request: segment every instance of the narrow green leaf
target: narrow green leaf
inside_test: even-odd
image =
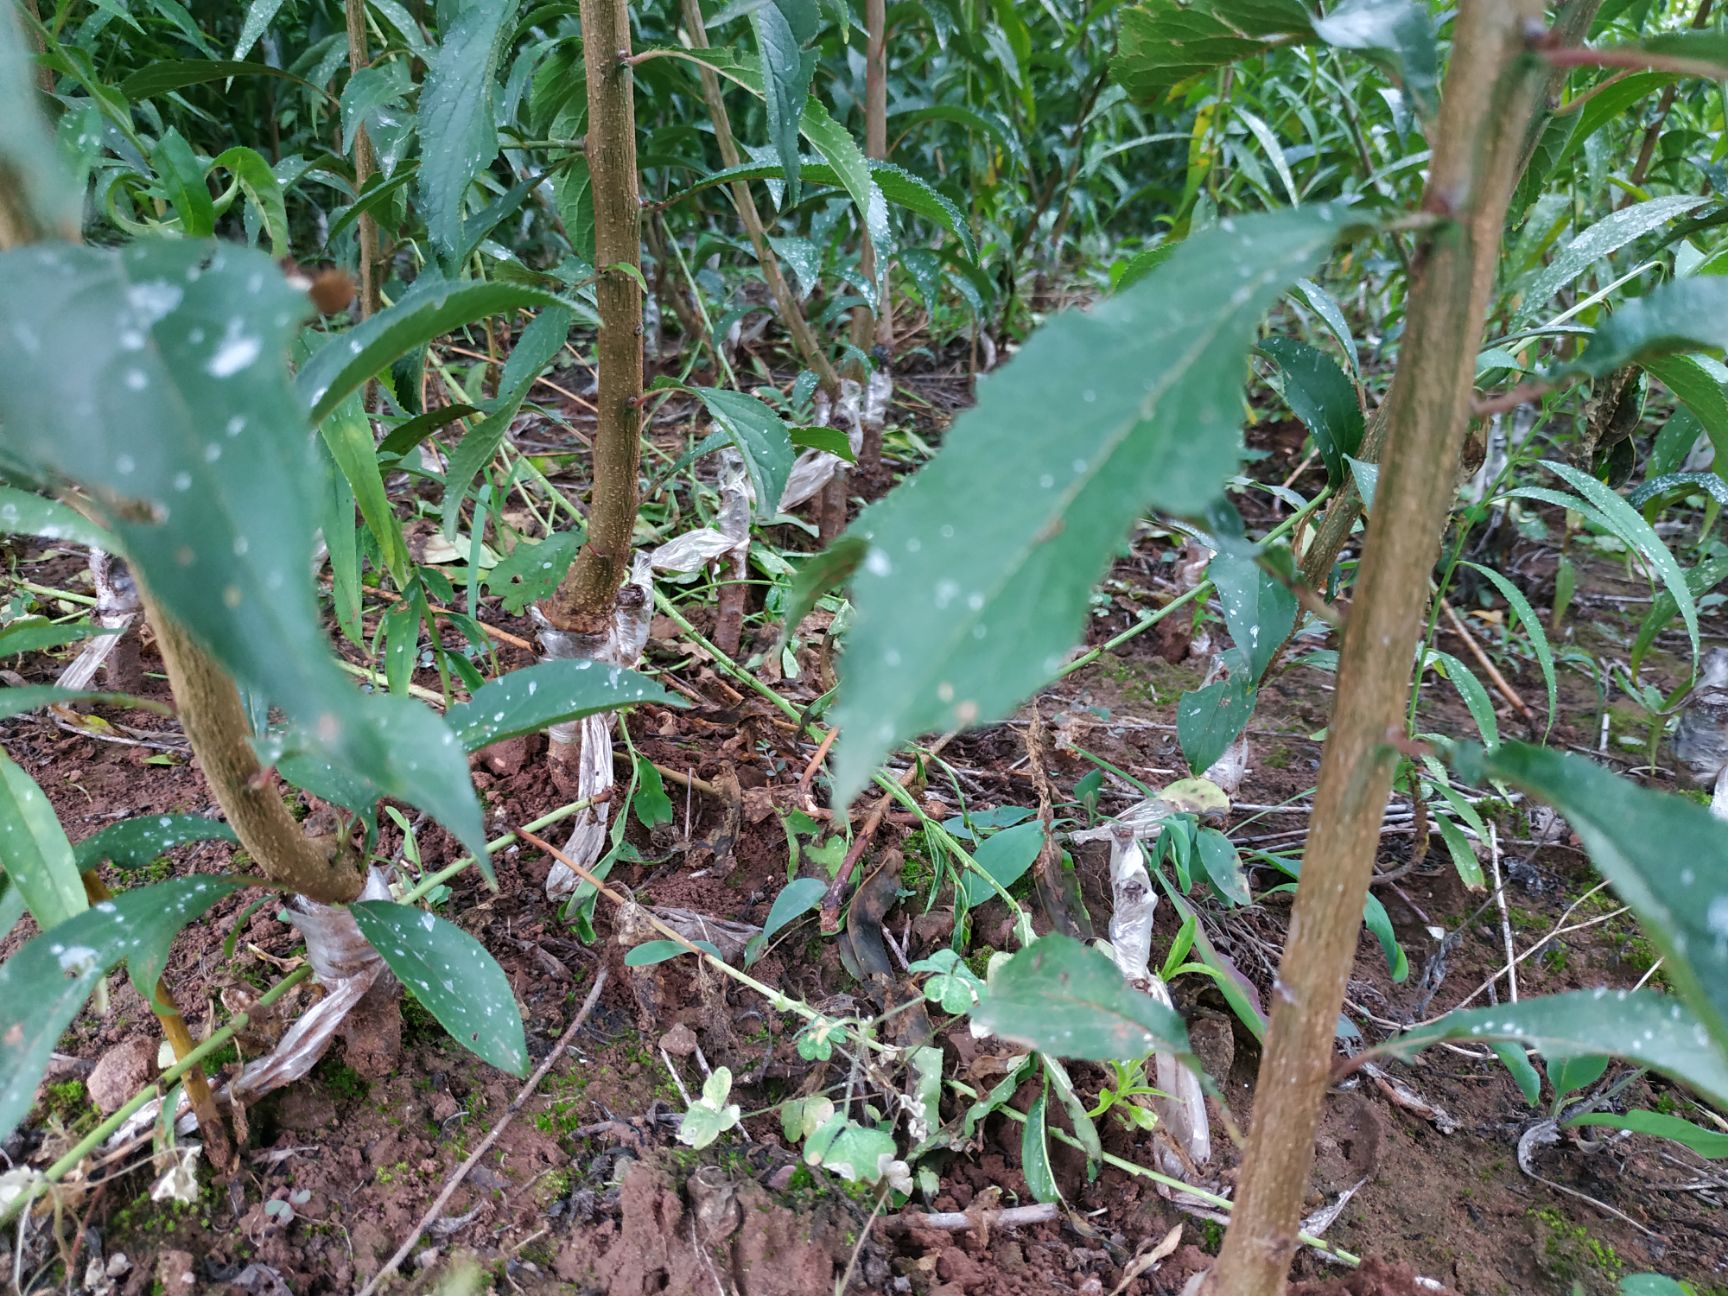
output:
[[[25,905],[42,929],[51,928],[86,910],[87,900],[75,856],[50,802],[27,772],[0,751],[0,859],[9,878],[22,894]]]
[[[749,15],[760,57],[770,144],[778,154],[785,183],[787,205],[797,205],[801,196],[798,149],[799,123],[814,69],[814,59],[807,60],[785,14],[774,4],[763,4],[752,9]]]
[[[1603,259],[1675,218],[1710,201],[1702,196],[1667,196],[1633,204],[1615,211],[1577,236],[1519,290],[1522,299],[1516,317],[1528,321],[1545,307],[1558,292]]]
[[[117,545],[116,537],[69,506],[11,486],[0,485],[0,535],[30,535],[113,551]]]
[[[647,701],[673,707],[687,705],[682,698],[636,672],[585,659],[541,662],[500,676],[480,688],[468,701],[451,707],[444,718],[463,750],[471,753],[504,739],[542,731],[552,725]]]
[[[791,445],[800,449],[816,449],[832,454],[850,463],[856,463],[856,456],[851,446],[847,433],[837,428],[821,427],[790,427],[788,431]]]
[[[1588,851],[1595,866],[1639,917],[1641,925],[1665,956],[1664,976],[1721,1042],[1728,1041],[1728,835],[1705,807],[1687,799],[1641,787],[1581,757],[1508,742],[1489,753],[1464,743],[1454,748],[1453,763],[1470,783],[1498,780],[1521,789],[1559,809]],[[1615,1052],[1611,1048],[1573,1051]]]
[[[625,966],[640,967],[652,966],[693,952],[681,942],[670,940],[652,940],[633,946],[624,956]],[[724,962],[724,958],[714,944],[704,939],[693,942],[697,948]]]
[[[1718,374],[1704,364],[1699,357],[1686,355],[1667,355],[1643,361],[1643,367],[1674,394],[1701,425],[1715,451],[1713,469],[1720,478],[1728,473],[1728,394]]]
[[[1364,914],[1364,925],[1380,944],[1394,983],[1402,984],[1409,977],[1408,957],[1398,941],[1389,916],[1383,903],[1371,893],[1365,897]]]
[[[1690,1122],[1675,1116],[1652,1111],[1635,1110],[1620,1114],[1601,1112],[1586,1113],[1565,1122],[1567,1126],[1587,1126],[1611,1128],[1658,1137],[1680,1143],[1701,1157],[1712,1160],[1728,1159],[1728,1134]]]
[[[1539,1103],[1541,1092],[1541,1078],[1521,1045],[1505,1041],[1496,1041],[1489,1044],[1490,1049],[1508,1070],[1528,1106],[1534,1107]]]
[[[189,814],[141,815],[112,824],[78,842],[74,849],[78,869],[85,870],[107,861],[124,870],[145,866],[179,846],[192,842],[220,840],[238,845],[238,839],[232,828],[224,822],[206,816]]]
[[[1236,847],[1223,833],[1211,828],[1203,828],[1197,835],[1197,855],[1203,871],[1214,889],[1227,904],[1244,905],[1251,901],[1246,879]]]
[[[314,423],[320,423],[346,397],[413,348],[458,327],[497,314],[513,310],[564,305],[557,297],[524,285],[508,283],[449,282],[426,275],[395,304],[347,332],[333,335],[300,370],[295,385]]]
[[[745,966],[755,961],[769,942],[789,924],[817,907],[828,886],[820,877],[801,877],[792,880],[776,897],[760,933],[751,939],[745,950]]]
[[[1470,669],[1456,657],[1445,652],[1433,651],[1430,659],[1439,663],[1466,705],[1484,743],[1491,748],[1499,743],[1498,723],[1492,702],[1485,688]]]
[[[756,397],[730,390],[704,387],[691,389],[701,400],[711,416],[742,456],[755,496],[755,514],[760,521],[776,517],[794,459],[790,435],[786,425],[772,409]]]
[[[1219,552],[1208,565],[1208,574],[1219,594],[1231,638],[1247,662],[1247,683],[1259,681],[1296,623],[1297,604],[1293,594],[1251,558]]]
[[[1352,374],[1360,377],[1360,361],[1357,347],[1348,323],[1335,297],[1319,284],[1305,278],[1296,280],[1296,289],[1321,319],[1337,340],[1349,359]]]
[[[331,456],[349,484],[365,523],[377,544],[383,563],[399,590],[407,584],[410,560],[401,525],[393,509],[380,471],[371,422],[357,392],[346,399],[331,416],[322,421],[320,431]]]
[[[1598,509],[1616,535],[1641,554],[1657,573],[1675,601],[1690,638],[1694,661],[1699,656],[1699,633],[1696,606],[1678,563],[1654,530],[1623,498],[1599,481],[1571,465],[1545,461],[1542,466],[1564,479]]]
[[[1166,264],[1135,286],[1081,312],[1062,314],[1033,336],[1011,362],[979,384],[979,403],[956,420],[936,458],[860,518],[852,530],[871,546],[854,582],[855,621],[841,666],[836,798],[849,801],[893,744],[918,733],[986,723],[999,718],[1058,669],[1084,618],[1089,591],[1133,519],[1149,507],[1190,515],[1204,512],[1239,461],[1242,365],[1259,319],[1292,279],[1313,265],[1350,221],[1349,214],[1321,206],[1229,221],[1188,239]],[[1220,266],[1234,268],[1234,288],[1219,291]]]
[[[243,60],[267,30],[282,6],[284,0],[251,0],[247,8],[240,35],[233,54],[235,60]]]
[[[1629,659],[1630,670],[1636,675],[1646,654],[1658,635],[1678,614],[1678,607],[1671,594],[1664,590],[1657,594],[1633,644]],[[1728,555],[1704,559],[1686,573],[1687,587],[1695,597],[1701,597],[1728,580]]]
[[[528,1059],[520,1013],[508,978],[487,950],[465,931],[425,910],[388,901],[364,901],[349,906],[358,927],[395,974],[456,1041],[488,1063],[517,1076],[527,1073]]]
[[[674,811],[670,798],[666,795],[663,777],[651,761],[637,755],[635,760],[636,784],[631,800],[632,809],[641,825],[649,830],[673,822]]]
[[[300,77],[265,63],[233,60],[189,59],[188,60],[152,62],[122,80],[117,88],[127,100],[135,102],[153,98],[189,86],[241,76],[267,76],[287,79],[320,95],[323,90]]]
[[[1619,1296],[1697,1296],[1696,1292],[1671,1278],[1657,1274],[1648,1273],[1628,1276],[1622,1279],[1619,1286]]]
[[[100,634],[114,633],[88,622],[56,624],[43,619],[31,617],[16,621],[0,630],[0,658],[65,646]]]
[[[1357,454],[1366,425],[1355,385],[1326,353],[1294,339],[1274,337],[1266,339],[1259,348],[1280,369],[1280,392],[1295,415],[1309,431],[1328,470],[1328,481],[1335,489],[1345,478],[1348,457]]]
[[[467,191],[482,167],[490,164],[498,150],[494,105],[496,76],[516,8],[514,0],[499,0],[495,3],[470,4],[458,10],[443,35],[420,92],[418,123],[423,148],[418,194],[433,244],[444,256],[453,256],[462,245],[463,207]]]
[[[0,720],[27,713],[52,705],[75,703],[98,703],[147,710],[164,715],[172,715],[172,709],[160,702],[124,694],[69,689],[48,685],[26,685],[0,688]]]
[[[1003,1039],[1061,1057],[1103,1061],[1138,1059],[1158,1049],[1188,1055],[1188,1035],[1179,1015],[1126,984],[1115,964],[1104,954],[1066,936],[1053,933],[1037,939],[997,969],[980,1003],[973,1009],[972,1020]]]
[[[1553,653],[1543,625],[1525,595],[1503,575],[1493,569],[1467,561],[1464,565],[1484,576],[1492,583],[1504,599],[1529,638],[1543,676],[1548,702],[1548,728],[1552,727],[1556,715],[1557,701],[1557,680]]]
[[[1517,1040],[1548,1055],[1597,1053],[1629,1060],[1671,1077],[1717,1103],[1728,1102],[1728,1069],[1701,1022],[1677,1000],[1650,991],[1578,990],[1486,1008],[1455,1011],[1430,1024],[1399,1035],[1374,1049],[1403,1057],[1445,1040]]]
[[[1425,5],[1408,0],[1344,0],[1323,17],[1313,19],[1314,34],[1332,46],[1359,52],[1387,66],[1398,78],[1412,106],[1422,117],[1431,117],[1437,110],[1439,72],[1437,43],[1433,22]]]
[[[1055,1179],[1049,1156],[1047,1123],[1048,1087],[1047,1081],[1029,1108],[1022,1129],[1021,1147],[1022,1169],[1029,1191],[1036,1201],[1048,1203],[1061,1200],[1061,1194]]]
[[[109,970],[123,959],[129,960],[132,979],[150,994],[167,961],[169,945],[180,929],[243,884],[236,880],[201,875],[130,889],[30,939],[0,966],[0,1139],[12,1134],[31,1107],[37,1086],[63,1033]]]

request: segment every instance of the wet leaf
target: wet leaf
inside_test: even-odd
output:
[[[134,981],[148,997],[166,964],[170,944],[181,928],[242,885],[241,881],[200,875],[128,890],[30,939],[0,966],[0,1139],[10,1135],[31,1108],[37,1085],[60,1038],[108,971],[126,958]]]
[[[1031,1194],[1038,1202],[1052,1202],[1060,1200],[1060,1190],[1055,1180],[1049,1157],[1047,1120],[1048,1102],[1048,1087],[1047,1082],[1032,1103],[1022,1128],[1021,1151],[1021,1167]]]
[[[1599,377],[1629,364],[1665,354],[1706,347],[1728,347],[1728,280],[1714,275],[1674,279],[1635,299],[1620,305],[1593,336],[1576,363],[1561,370]]]
[[[702,401],[711,416],[742,456],[755,498],[755,512],[758,520],[767,520],[777,515],[794,457],[789,431],[777,414],[762,401],[745,393],[715,388],[694,388],[694,392]]]
[[[675,707],[687,705],[684,699],[639,673],[586,658],[542,662],[498,677],[477,690],[468,701],[451,707],[444,718],[464,750],[470,753],[505,739],[541,731],[553,725],[645,701]]]
[[[498,150],[494,100],[496,76],[506,35],[511,29],[515,3],[468,4],[455,12],[432,59],[420,94],[418,122],[422,142],[419,199],[434,246],[446,257],[454,255],[463,243],[463,207],[467,191],[481,168],[491,162]]]
[[[790,923],[817,907],[827,887],[821,878],[801,877],[792,880],[776,897],[760,933],[749,941],[745,950],[746,967],[758,958],[769,941]]]
[[[1191,771],[1198,775],[1212,767],[1247,726],[1257,700],[1257,692],[1245,674],[1234,674],[1228,678],[1182,695],[1178,702],[1177,719],[1178,740]]]
[[[894,743],[916,735],[1000,719],[1055,671],[1083,624],[1090,589],[1133,519],[1149,507],[1190,515],[1203,513],[1240,457],[1240,391],[1246,354],[1260,316],[1350,222],[1325,205],[1231,221],[1192,237],[1147,279],[1083,312],[1063,313],[1032,337],[1010,363],[979,382],[979,403],[956,420],[936,458],[860,518],[851,531],[870,545],[852,586],[856,617],[841,664],[835,800],[849,802]],[[957,526],[953,509],[958,499],[968,499],[968,525]],[[1219,288],[1220,267],[1235,272],[1230,292]]]
[[[1045,843],[1043,824],[1035,820],[997,831],[970,852],[975,862],[1005,890],[1022,877],[1035,862]],[[998,892],[985,879],[968,869],[963,882],[967,904],[974,907],[996,897]]]
[[[1567,1126],[1587,1126],[1611,1128],[1658,1137],[1680,1143],[1701,1157],[1713,1160],[1728,1159],[1728,1134],[1687,1121],[1676,1116],[1650,1111],[1635,1110],[1620,1114],[1601,1112],[1587,1113],[1565,1122]]]
[[[1190,1051],[1182,1018],[1147,995],[1128,986],[1114,963],[1100,952],[1060,934],[1048,934],[1016,953],[995,972],[980,1003],[972,1010],[973,1021],[1001,1037],[1057,1056],[1093,1060],[1128,1060],[1140,1058],[1158,1049],[1185,1055]]]
[[[238,839],[232,828],[220,820],[193,814],[144,815],[126,819],[102,829],[77,843],[74,850],[79,869],[89,869],[106,860],[123,869],[142,867],[181,845],[217,839],[238,845]]]
[[[46,930],[86,910],[87,900],[75,856],[48,798],[25,770],[0,751],[0,864],[40,927]]]
[[[528,1059],[520,1015],[510,982],[493,957],[471,935],[428,911],[387,901],[363,901],[348,907],[361,931],[390,968],[456,1041],[490,1064],[517,1076],[527,1073]]]
[[[1679,216],[1710,201],[1702,196],[1665,196],[1625,206],[1599,221],[1577,236],[1519,290],[1522,301],[1517,318],[1528,320],[1549,304],[1554,295],[1604,258]]]
[[[1251,558],[1221,552],[1208,564],[1208,574],[1219,594],[1231,638],[1247,662],[1246,675],[1250,683],[1259,681],[1295,624],[1297,605],[1293,593]],[[1197,766],[1197,771],[1210,766]]]
[[[1313,436],[1318,451],[1328,471],[1328,482],[1335,488],[1344,480],[1347,469],[1346,457],[1357,454],[1366,425],[1354,383],[1327,354],[1307,344],[1288,338],[1275,337],[1266,339],[1259,349],[1278,366],[1281,376],[1280,390],[1291,410]]]

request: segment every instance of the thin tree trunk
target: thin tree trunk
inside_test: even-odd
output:
[[[1342,641],[1336,706],[1319,776],[1313,825],[1277,984],[1242,1181],[1220,1259],[1204,1290],[1214,1296],[1281,1296],[1291,1258],[1332,1058],[1335,1026],[1354,952],[1396,757],[1389,740],[1400,736],[1428,586],[1453,492],[1504,219],[1517,176],[1529,118],[1545,85],[1545,74],[1527,54],[1527,31],[1543,17],[1542,0],[1464,0],[1460,10],[1424,209],[1451,220],[1418,259],[1400,365],[1388,397],[1389,454],[1380,477],[1356,598]]]
[[[554,629],[592,635],[606,634],[614,613],[618,591],[630,568],[633,530],[638,510],[643,311],[639,277],[641,227],[628,7],[624,0],[581,0],[589,121],[586,148],[594,199],[596,264],[600,276],[596,291],[599,308],[597,417],[586,541],[556,593],[541,608]]]
[[[1347,480],[1326,512],[1300,564],[1302,578],[1313,588],[1324,589],[1339,555],[1347,543],[1362,510],[1362,500],[1352,480]],[[1516,178],[1520,178],[1530,165],[1569,69],[1557,67],[1549,74],[1546,105],[1540,99],[1533,105],[1524,132],[1524,143]],[[1586,36],[1603,0],[1571,0],[1558,17],[1553,32],[1554,42],[1562,46],[1580,43]],[[1386,442],[1387,426],[1385,402],[1370,418],[1356,457],[1369,464],[1379,464]],[[1494,267],[1486,267],[1485,273],[1492,275]]]
[[[360,294],[360,316],[363,321],[376,312],[381,302],[379,255],[379,233],[376,220],[369,212],[360,216],[357,226],[359,248]],[[355,75],[369,63],[365,22],[364,0],[345,0],[345,8],[350,74]],[[375,156],[364,124],[356,128],[353,148],[356,200],[360,198],[367,183],[376,170]],[[368,409],[375,402],[376,385],[368,383]]]

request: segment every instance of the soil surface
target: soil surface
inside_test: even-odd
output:
[[[778,1103],[820,1091],[877,1106],[900,1077],[834,1057],[810,1062],[795,1047],[795,1020],[688,959],[628,968],[619,912],[602,900],[588,941],[541,898],[549,861],[515,845],[496,856],[498,890],[463,872],[438,907],[497,956],[516,991],[534,1065],[548,1059],[602,968],[609,979],[596,1009],[534,1090],[475,1061],[408,998],[399,1051],[341,1040],[309,1076],[247,1109],[239,1170],[223,1183],[202,1164],[191,1202],[156,1201],[149,1134],[91,1163],[0,1248],[0,1270],[39,1292],[353,1293],[410,1237],[410,1256],[384,1290],[808,1296],[836,1291],[983,1296],[1047,1293],[1175,1294],[1210,1263],[1222,1226],[1114,1163],[1089,1183],[1083,1158],[1056,1144],[1053,1170],[1068,1205],[1053,1220],[1013,1227],[992,1212],[1033,1201],[1021,1168],[1021,1125],[995,1114],[965,1147],[938,1154],[905,1216],[803,1160],[781,1131]],[[1366,1260],[1354,1270],[1303,1251],[1291,1290],[1304,1296],[1614,1292],[1620,1275],[1658,1269],[1710,1291],[1728,1287],[1721,1173],[1670,1143],[1566,1131],[1519,1167],[1519,1139],[1539,1120],[1500,1064],[1479,1050],[1434,1049],[1415,1063],[1358,1073],[1328,1100],[1310,1202],[1329,1242]],[[1518,995],[1649,980],[1653,951],[1595,877],[1566,828],[1519,804],[1480,807],[1495,826],[1504,908],[1464,887],[1443,843],[1390,820],[1376,887],[1410,967],[1396,982],[1378,941],[1363,932],[1345,1014],[1367,1042],[1461,1005],[1505,997],[1508,936],[1519,953]],[[635,820],[610,880],[642,905],[759,926],[792,871],[823,876],[838,853],[798,783],[815,750],[767,703],[739,689],[665,620],[658,620],[645,663],[675,680],[690,709],[638,708],[626,721],[635,750],[665,770],[673,820],[650,830]],[[920,795],[944,813],[1035,806],[1046,778],[1061,816],[1109,815],[1140,796],[1128,779],[1107,775],[1090,809],[1070,791],[1102,761],[1156,788],[1186,774],[1174,734],[1175,703],[1226,640],[1220,619],[1173,617],[1048,689],[1035,703],[1044,740],[1027,753],[1032,713],[955,739]],[[43,786],[74,841],[126,815],[216,809],[172,719],[96,708],[117,727],[93,733],[39,714],[0,724],[6,750]],[[1249,733],[1248,772],[1224,827],[1242,848],[1274,854],[1300,845],[1333,692],[1317,638],[1298,641],[1265,689]],[[3,1148],[11,1164],[47,1165],[96,1120],[88,1098],[130,1065],[151,1074],[157,1031],[147,1003],[117,974],[104,1011],[85,1011],[64,1043],[30,1120]],[[300,935],[254,892],[233,896],[178,941],[165,979],[198,1035],[247,1006],[302,958]],[[1172,988],[1220,1094],[1215,1157],[1191,1182],[1228,1194],[1239,1159],[1229,1133],[1253,1119],[1258,1044],[1207,978],[1185,975]],[[812,915],[779,934],[750,975],[831,1015],[873,1015],[904,1001],[904,976],[859,981],[855,945],[821,935]],[[873,928],[913,961],[952,942],[955,898],[906,824],[890,815],[861,869],[899,863],[901,883]],[[1650,598],[1649,584],[1620,559],[1575,552],[1579,591],[1558,646],[1621,654]],[[1101,589],[1088,639],[1100,644],[1178,592],[1184,554],[1166,535],[1144,528]],[[1566,668],[1552,741],[1633,770],[1650,721]],[[1230,910],[1194,890],[1205,931],[1265,1002],[1283,940],[1288,895]],[[501,832],[565,803],[535,743],[475,759],[489,826]],[[1464,590],[1458,608],[1543,728],[1544,688],[1522,635],[1507,636],[1504,607]],[[942,1044],[951,1071],[982,1091],[1002,1078],[1006,1053],[932,1009],[883,1026]],[[752,622],[759,677],[802,708],[824,691],[830,670],[820,614],[805,626],[794,679],[770,649],[778,626]],[[675,1138],[687,1099],[718,1066],[730,1067],[743,1125],[698,1154]],[[1318,488],[1295,426],[1267,423],[1254,431],[1258,478]],[[1552,599],[1553,546],[1520,536],[1491,557],[1541,609]],[[230,872],[231,848],[205,844],[140,871],[103,870],[115,890],[188,871]],[[85,591],[81,555],[18,547],[13,569],[40,587]],[[261,1054],[318,992],[304,987],[246,1031],[217,1071]],[[1073,853],[1081,894],[1099,931],[1108,923],[1107,851],[1087,844]],[[1424,692],[1424,730],[1474,736],[1467,711],[1437,679]],[[1153,1137],[1106,1115],[1104,1151],[1132,1166],[1158,1165]],[[994,900],[968,915],[968,954],[1012,946],[1004,907]],[[956,400],[952,377],[909,375],[919,418]],[[1614,1098],[1619,1109],[1682,1103],[1666,1082],[1644,1078]],[[11,662],[13,683],[51,681],[63,660],[40,654]],[[1645,671],[1670,690],[1684,673],[1665,636]],[[435,824],[416,823],[427,868],[458,853]],[[420,1220],[487,1135],[508,1122],[424,1228]],[[1113,1079],[1105,1069],[1070,1067],[1085,1102]],[[1254,530],[1277,520],[1262,494],[1237,497]],[[529,628],[483,599],[482,620],[525,637]],[[167,699],[153,647],[145,641],[146,692]],[[1505,731],[1524,737],[1533,724],[1497,697]],[[963,1213],[960,1230],[933,1228],[920,1211]],[[1162,905],[1154,958],[1180,925]],[[1252,857],[1257,895],[1283,879]],[[386,820],[379,851],[394,858],[403,834]],[[1448,627],[1439,646],[1463,658],[1469,647]],[[528,653],[504,646],[500,667],[526,664]],[[1704,624],[1710,643],[1728,637],[1721,617]],[[32,931],[27,920],[0,948],[8,954]]]

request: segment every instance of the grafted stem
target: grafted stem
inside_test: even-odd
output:
[[[1320,1111],[1328,1084],[1335,1026],[1354,952],[1397,753],[1387,739],[1399,734],[1429,585],[1453,491],[1504,219],[1520,167],[1526,125],[1545,84],[1545,71],[1527,52],[1527,31],[1543,17],[1541,0],[1466,0],[1461,6],[1424,209],[1452,220],[1417,259],[1400,365],[1385,405],[1389,440],[1352,613],[1342,639],[1337,696],[1350,702],[1335,709],[1323,758],[1303,874],[1278,975],[1242,1182],[1222,1253],[1205,1290],[1212,1296],[1281,1296],[1294,1248]]]

